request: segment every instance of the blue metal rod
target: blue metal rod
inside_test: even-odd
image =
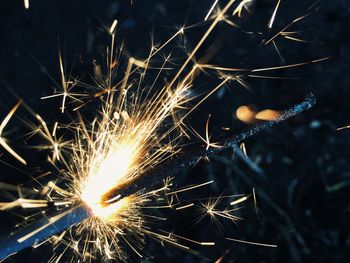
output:
[[[28,225],[0,239],[0,261],[5,259],[10,256],[22,250],[37,244],[39,244],[54,235],[65,230],[91,216],[90,212],[84,206],[80,205],[67,211],[64,211],[51,216],[48,218],[44,218]],[[56,221],[50,224],[50,218],[58,217],[63,213],[64,215]]]

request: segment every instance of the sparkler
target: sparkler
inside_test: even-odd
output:
[[[119,243],[124,241],[140,258],[144,235],[191,252],[190,247],[180,242],[184,241],[204,246],[213,246],[214,242],[193,240],[170,233],[152,230],[147,224],[147,217],[153,217],[143,210],[155,208],[174,208],[178,210],[191,208],[193,203],[184,205],[174,201],[179,193],[207,185],[208,182],[179,189],[172,189],[172,177],[185,167],[193,166],[199,159],[210,156],[230,147],[255,134],[312,107],[316,99],[311,93],[300,103],[278,114],[271,120],[259,123],[249,129],[218,144],[211,143],[208,134],[209,121],[207,123],[206,150],[199,150],[181,155],[181,139],[189,136],[190,129],[185,125],[186,118],[207,98],[222,87],[234,81],[246,87],[244,77],[259,77],[261,72],[293,67],[321,61],[316,60],[295,64],[257,69],[247,69],[229,68],[197,62],[193,62],[198,50],[219,22],[227,20],[226,13],[233,7],[233,15],[241,16],[245,6],[250,0],[240,1],[234,9],[235,0],[231,0],[214,14],[210,26],[171,79],[161,86],[160,77],[168,68],[171,61],[171,54],[167,55],[159,68],[153,65],[153,60],[172,40],[185,33],[186,27],[181,28],[161,46],[152,45],[148,58],[141,60],[132,57],[127,60],[123,78],[117,80],[121,51],[115,46],[117,21],[114,21],[109,31],[112,41],[107,53],[106,75],[102,74],[104,68],[95,63],[95,86],[66,78],[61,55],[59,57],[62,92],[44,98],[62,97],[61,112],[64,113],[69,99],[76,104],[75,111],[79,110],[89,103],[99,98],[102,102],[99,115],[90,122],[81,117],[67,128],[74,131],[74,139],[67,142],[57,137],[57,129],[62,126],[55,122],[52,132],[46,123],[38,114],[34,114],[41,127],[33,129],[48,142],[53,155],[48,159],[60,172],[60,180],[50,182],[37,192],[45,198],[37,199],[19,199],[13,202],[0,203],[0,210],[7,210],[19,207],[29,207],[33,208],[56,207],[55,212],[5,237],[0,240],[0,260],[31,246],[38,246],[48,240],[55,245],[62,243],[71,248],[84,260],[91,258],[98,252],[108,259],[114,258],[127,259]],[[219,83],[202,97],[195,97],[189,94],[193,87],[193,81],[201,71],[215,71],[219,76]],[[235,220],[234,209],[219,211],[209,203],[204,208],[210,215]],[[159,69],[155,79],[148,85],[144,84],[148,71],[153,68]],[[3,147],[21,162],[26,162],[0,138],[0,142]],[[18,103],[1,125],[0,133],[16,110]],[[78,86],[88,87],[89,91],[75,92],[71,91]],[[231,202],[231,207],[245,201],[246,196]],[[271,29],[277,11],[277,6],[269,24]],[[204,20],[208,19],[217,3],[215,2]],[[53,256],[52,261],[59,261],[63,254]],[[70,241],[63,241],[64,235],[69,233]],[[278,35],[264,44],[278,37]]]
[[[149,175],[142,177],[137,183],[131,184],[121,192],[118,192],[119,199],[138,193],[145,191],[146,185],[148,189],[158,184],[160,180],[173,176],[186,167],[192,166],[201,158],[207,157],[232,146],[252,136],[261,131],[279,123],[302,112],[311,108],[315,103],[315,98],[313,94],[308,94],[301,103],[295,105],[282,113],[274,120],[264,122],[253,127],[238,135],[228,139],[224,142],[220,148],[215,148],[208,150],[195,152],[186,157],[182,157],[176,160],[172,160],[168,163],[158,168]],[[109,216],[109,213],[104,213],[103,209],[94,211],[83,205],[76,206],[49,218],[38,221],[4,238],[0,242],[0,260],[5,258],[27,247],[40,243],[54,235],[67,229],[77,224],[90,217],[94,217],[93,213],[100,213],[99,216]],[[227,218],[236,218],[228,211],[212,210],[211,205],[205,207],[213,217],[220,216]],[[244,196],[231,202],[231,205],[235,205],[248,199]],[[194,204],[190,204],[176,209],[179,210],[190,207]],[[111,213],[116,213],[116,209],[114,206]],[[235,239],[228,239],[230,240],[239,241]]]

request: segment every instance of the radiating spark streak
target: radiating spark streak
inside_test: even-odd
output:
[[[121,236],[123,239],[135,253],[141,258],[143,258],[143,256],[139,253],[141,252],[139,252],[134,248],[135,247],[131,245],[129,241],[125,238],[124,237],[122,234]]]
[[[59,187],[54,183],[51,180],[48,184],[49,187],[53,189],[58,193],[63,196],[73,196],[73,193],[71,193]]]
[[[296,80],[300,78],[283,77],[275,76],[260,75],[248,74],[247,77],[252,78],[268,79],[274,79],[278,80],[276,79],[283,80]]]
[[[121,108],[121,104],[122,100],[125,95],[127,82],[130,75],[131,70],[135,60],[134,58],[130,58],[128,62],[128,63],[123,81],[120,92],[119,98],[117,104],[117,108]]]
[[[214,65],[206,64],[199,64],[198,66],[199,68],[214,69],[218,71],[230,71],[241,72],[248,71],[247,69],[237,68],[231,68],[218,66]]]
[[[59,56],[59,63],[61,75],[61,83],[63,91],[63,97],[62,101],[61,112],[64,113],[65,107],[66,97],[67,99],[68,93],[68,89],[65,74],[64,70],[63,65],[62,57],[60,49],[58,50]]]
[[[174,246],[184,250],[186,251],[190,251],[192,249],[188,246],[187,246],[180,244],[175,241],[174,241],[167,237],[162,236],[158,234],[154,234],[155,237],[159,239],[163,242],[166,242]],[[153,235],[149,233],[147,233],[150,235]]]
[[[35,244],[31,247],[36,248],[37,248],[50,241],[50,239],[46,239],[48,240],[45,240],[37,244]],[[63,233],[65,233],[64,231]]]
[[[310,13],[308,13],[295,19],[290,23],[286,26],[280,31],[267,41],[266,40],[265,45],[267,45],[272,41],[276,39],[276,38],[282,34],[290,27],[294,24],[304,19],[310,15]]]
[[[180,239],[188,241],[192,243],[197,244],[203,246],[215,246],[215,242],[208,242],[198,241],[188,238],[178,235],[177,235],[173,233],[171,233],[171,236],[173,236]]]
[[[225,257],[229,252],[229,250],[228,250],[226,251],[225,252],[225,253],[217,259],[214,263],[219,263],[223,262],[223,260]]]
[[[257,200],[255,190],[255,188],[253,188],[252,192],[253,190],[253,198],[255,211],[257,216],[259,216],[258,213]]]
[[[247,196],[244,196],[234,201],[230,202],[230,205],[233,206],[241,203],[246,201],[248,198]]]
[[[234,11],[233,14],[233,16],[237,14],[238,14],[238,17],[241,17],[242,16],[242,12],[245,7],[246,9],[246,5],[254,0],[242,0],[238,5]]]
[[[144,217],[150,218],[163,221],[167,221],[167,218],[156,216],[145,214]]]
[[[179,207],[176,208],[176,210],[181,210],[191,207],[195,206],[194,205],[194,203],[190,203],[192,204],[189,204]]]
[[[246,157],[248,157],[246,149],[245,143],[241,143],[240,146],[241,151],[243,152]]]
[[[277,45],[275,41],[272,41],[274,47],[282,62],[284,63],[285,61],[281,53],[280,52],[279,47],[278,49]]]
[[[218,0],[215,0],[208,12],[206,16],[205,17],[204,21],[208,21],[207,20],[211,14],[218,2]]]
[[[193,107],[181,118],[181,122],[182,121],[191,113],[201,104],[206,100],[214,93],[227,83],[230,79],[229,77],[225,77],[223,81],[221,82],[214,88],[205,96]]]
[[[112,36],[115,32],[115,31],[118,21],[116,20],[114,20],[109,30],[109,32]]]
[[[230,238],[225,238],[228,240],[237,242],[247,244],[261,246],[266,247],[277,248],[277,245],[262,243],[253,242],[242,240]]]
[[[349,129],[350,127],[350,125],[346,125],[348,126],[345,126],[337,128],[338,132],[340,130],[346,129]]]
[[[223,67],[217,67],[213,65],[199,65],[204,68],[213,69],[221,71],[239,71],[256,72],[260,72],[277,70],[291,68],[298,67],[310,64],[322,62],[328,60],[332,58],[330,57],[325,57],[323,58],[317,59],[309,61],[292,64],[285,65],[273,67],[260,68],[256,69],[250,69],[252,70],[246,69],[231,68]],[[250,76],[257,77],[256,75],[252,75]],[[263,77],[265,76],[260,76]]]
[[[172,207],[171,205],[166,205],[162,206],[160,205],[158,206],[144,206],[141,208],[146,209],[168,209]]]
[[[286,65],[273,67],[264,68],[256,69],[251,70],[251,72],[259,72],[275,70],[281,69],[285,69],[289,68],[298,67],[310,64],[317,63],[328,60],[332,57],[325,57],[323,58],[317,59],[309,61],[298,63]]]
[[[166,194],[166,195],[170,195],[179,193],[184,192],[198,188],[211,184],[215,181],[212,180],[211,181],[196,185],[191,186],[181,189],[167,193]]]
[[[200,40],[192,51],[188,56],[186,60],[182,65],[178,72],[177,73],[174,77],[172,81],[169,83],[168,88],[170,89],[183,71],[186,67],[187,65],[192,59],[198,50],[218,23],[222,20],[222,18],[227,11],[236,0],[230,0],[229,2],[217,16],[208,29],[204,34]]]
[[[72,201],[67,201],[63,202],[54,202],[54,205],[57,206],[65,206],[69,205],[73,203]]]
[[[63,231],[59,236],[54,235],[53,237],[52,235],[53,242],[54,247],[56,245],[62,240],[65,235],[67,231]]]
[[[221,209],[217,209],[217,207],[222,199],[221,197],[214,199],[209,199],[208,203],[202,204],[204,215],[198,219],[200,221],[207,215],[209,215],[211,219],[215,221],[219,226],[220,224],[217,218],[218,217],[224,218],[233,221],[231,222],[236,222],[237,220],[241,220],[241,218],[233,214],[231,214],[239,209],[230,209],[226,208],[222,210]]]
[[[18,108],[21,105],[22,101],[18,101],[15,105],[7,115],[4,119],[0,125],[0,137],[2,134],[3,130],[10,120],[15,112]]]
[[[29,1],[30,0],[24,0],[24,5],[25,9],[29,9],[30,6]]]
[[[31,208],[39,208],[46,207],[48,206],[48,202],[45,200],[35,200],[19,198],[19,199],[16,200],[12,202],[0,202],[0,211],[8,210],[14,208],[14,207]]]
[[[8,145],[4,139],[0,137],[0,145],[8,152],[19,161],[23,164],[25,165],[27,164],[25,160],[19,155]]]
[[[60,97],[64,95],[63,93],[57,93],[59,94],[50,95],[41,97],[41,99],[48,99],[53,98]],[[76,99],[75,96],[87,96],[79,93],[72,93],[70,92],[65,95],[68,97],[70,97]]]
[[[0,258],[0,263],[4,262],[9,258],[18,253],[19,252],[15,252],[13,253],[12,253],[6,256],[5,258],[1,259]]]
[[[157,48],[154,46],[152,46],[151,51],[155,50],[153,53],[152,51],[150,56],[145,60],[145,64],[148,65],[149,62],[151,58],[152,58],[172,41],[179,35],[184,33],[185,28],[183,27],[182,27],[159,47]],[[136,68],[129,73],[131,74],[135,73],[138,68]],[[128,77],[129,76],[124,76],[120,83],[116,84],[118,85],[124,81],[124,78]]]
[[[308,41],[294,37],[293,37],[286,35],[287,36],[283,36],[287,39],[292,40],[298,42],[304,43],[308,43]]]
[[[147,62],[161,50],[165,47],[173,40],[179,35],[184,33],[185,28],[183,27],[181,27],[177,32],[161,45],[159,48],[153,47],[151,48],[155,50],[155,52],[152,52],[148,59],[146,60]]]
[[[210,142],[209,127],[209,122],[211,115],[209,115],[206,122],[205,131],[205,138],[204,138],[195,130],[192,131],[206,144],[206,150],[209,150],[209,148],[221,148],[222,146],[217,143]]]
[[[278,0],[275,8],[271,18],[269,22],[268,27],[270,30],[273,26],[273,22],[274,23],[277,12],[280,5],[281,0]]]
[[[220,145],[216,143],[212,143],[210,142],[209,129],[209,122],[211,114],[210,116],[209,114],[206,124],[206,133],[205,137],[206,136],[205,140],[207,145],[206,147],[207,151],[210,147],[218,148],[222,147]]]
[[[39,114],[34,114],[36,119],[38,120],[41,125],[42,129],[40,128],[33,128],[33,131],[34,130],[42,136],[43,136],[45,140],[49,142],[51,144],[48,146],[36,146],[43,149],[47,148],[51,149],[53,154],[52,161],[54,162],[56,159],[67,165],[66,161],[64,160],[62,155],[61,152],[61,148],[65,147],[69,142],[68,141],[64,142],[61,142],[61,139],[57,139],[55,135],[54,137],[52,134],[56,135],[54,131],[58,128],[56,127],[55,129],[55,125],[53,130],[51,133],[46,123]],[[31,147],[35,149],[35,146]]]
[[[7,143],[2,136],[3,131],[5,127],[8,123],[22,102],[23,101],[18,101],[16,104],[7,115],[1,123],[0,126],[0,145],[14,157],[23,164],[25,165],[27,164],[25,160],[10,147]]]
[[[58,122],[56,121],[54,125],[53,131],[52,132],[52,136],[55,137],[56,135],[56,131],[58,126]]]

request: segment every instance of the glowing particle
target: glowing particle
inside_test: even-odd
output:
[[[280,111],[268,109],[264,110],[263,110],[257,113],[255,116],[256,119],[259,120],[269,121],[278,119],[280,115]]]
[[[109,30],[110,35],[111,34],[114,34],[118,21],[116,20],[114,20]]]
[[[243,122],[246,123],[250,124],[255,122],[255,117],[256,113],[252,107],[250,106],[240,106],[236,111],[236,117]]]
[[[29,0],[24,0],[24,5],[25,9],[29,9]]]

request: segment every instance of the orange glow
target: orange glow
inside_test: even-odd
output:
[[[265,120],[263,121],[275,120],[280,116],[280,112],[276,110],[266,109],[267,110],[263,110],[257,113],[255,117],[258,120]]]
[[[254,123],[255,121],[255,117],[256,113],[252,107],[250,106],[240,106],[236,111],[236,117],[243,122],[248,123]]]

